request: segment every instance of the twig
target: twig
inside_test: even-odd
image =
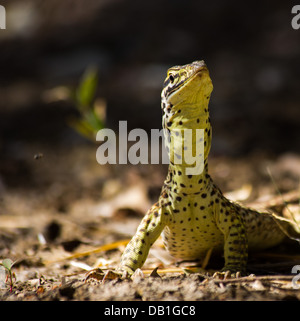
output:
[[[256,280],[263,281],[283,281],[288,280],[286,281],[291,281],[295,275],[273,275],[271,276],[249,276],[237,278],[227,279],[223,280],[221,279],[213,279],[215,282],[220,283],[234,283],[251,282],[258,281]]]
[[[60,258],[56,260],[50,261],[45,261],[44,264],[46,265],[63,261],[86,256],[97,253],[114,249],[118,248],[119,246],[128,244],[130,240],[121,240],[123,241],[118,241],[113,243],[107,244],[95,249],[83,252],[78,253],[74,253],[76,254],[64,258]]]

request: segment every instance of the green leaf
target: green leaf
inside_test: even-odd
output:
[[[99,118],[97,114],[96,114],[94,110],[91,110],[85,114],[84,117],[89,125],[90,125],[94,133],[95,133],[104,127],[103,121],[100,119]]]
[[[11,259],[4,259],[2,262],[2,264],[4,267],[5,268],[8,270],[12,270],[11,269],[14,263]]]
[[[86,70],[78,87],[76,93],[77,102],[80,109],[86,109],[86,108],[91,106],[92,103],[95,96],[96,91],[98,82],[98,73],[97,68],[93,67],[91,67]]]

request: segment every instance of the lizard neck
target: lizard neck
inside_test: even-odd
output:
[[[211,182],[210,176],[208,174],[208,157],[211,145],[211,134],[212,130],[210,122],[208,103],[210,97],[206,97],[197,103],[192,102],[169,106],[166,102],[162,104],[166,106],[164,111],[163,120],[163,126],[166,133],[169,133],[168,137],[169,141],[167,143],[170,161],[168,175],[165,181],[165,186],[174,193],[183,195],[194,194],[199,194],[204,191],[209,189]],[[194,164],[186,157],[188,152],[194,156],[195,162]],[[173,110],[168,115],[167,110]],[[194,167],[199,165],[198,170]],[[184,139],[188,137],[188,142]]]
[[[197,175],[187,175],[185,172],[185,168],[181,166],[175,165],[170,164],[167,177],[165,181],[165,187],[176,194],[182,195],[184,196],[193,194],[196,195],[211,189],[209,188],[212,182],[208,172],[207,160],[205,160],[204,169],[201,174]]]

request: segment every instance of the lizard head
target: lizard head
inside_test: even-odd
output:
[[[193,104],[194,106],[198,105],[202,103],[203,99],[209,99],[211,93],[213,88],[212,82],[210,78],[208,70],[203,60],[201,61],[196,61],[190,64],[185,65],[181,66],[175,66],[171,68],[167,71],[167,76],[164,82],[162,93],[162,101],[165,105],[174,106],[182,104]]]

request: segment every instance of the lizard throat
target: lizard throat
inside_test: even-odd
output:
[[[208,106],[208,99],[205,104],[199,105],[196,110],[194,105],[191,113],[191,107],[187,105],[173,106],[172,110],[173,114],[168,119],[164,118],[163,123],[164,128],[167,133],[169,141],[166,144],[170,160],[168,175],[165,184],[167,188],[172,186],[172,191],[178,194],[197,194],[207,189],[210,183],[210,177],[208,174],[208,157],[211,145],[211,127]],[[197,162],[193,164],[186,161],[186,155],[188,151],[193,154]],[[184,138],[189,131],[189,139],[190,144],[185,144]],[[200,165],[202,170],[194,171],[196,165]],[[198,135],[197,129],[201,129],[201,135]],[[187,171],[191,168],[193,173]]]

